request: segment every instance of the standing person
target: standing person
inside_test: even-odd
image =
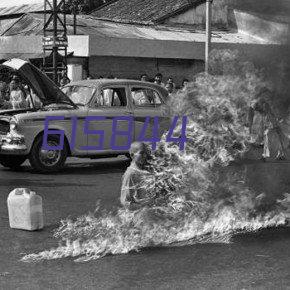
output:
[[[0,95],[2,99],[7,100],[7,95],[8,87],[6,83],[7,82],[1,81],[0,82]],[[8,98],[9,100],[9,97]]]
[[[7,84],[4,82],[0,81],[0,110],[2,110],[11,109],[12,107],[11,103],[7,100]]]
[[[9,85],[10,93],[10,101],[12,105],[13,109],[18,109],[27,108],[27,104],[25,96],[22,90],[21,89],[21,85],[19,80],[17,77],[13,77],[13,78]]]
[[[152,199],[149,196],[144,187],[142,187],[142,178],[150,173],[144,169],[148,160],[149,156],[148,148],[145,143],[133,142],[129,151],[132,161],[130,165],[127,169],[122,178],[122,183],[120,201],[123,206],[128,208],[133,209],[141,205],[149,204]]]
[[[148,75],[146,74],[142,74],[140,78],[141,81],[148,82],[149,80]]]
[[[38,109],[42,107],[42,103],[38,97],[33,90],[28,88],[28,92],[26,100],[28,107],[33,109],[35,109],[33,108]]]
[[[185,78],[184,80],[183,78],[181,89],[181,91],[185,91],[187,88],[189,81],[189,80]]]
[[[174,88],[173,83],[167,83],[165,87],[169,94],[169,95],[173,93],[174,92]]]
[[[176,86],[174,82],[172,77],[169,77],[167,81],[167,84],[171,84],[173,86],[173,90],[175,90]]]
[[[263,146],[263,152],[262,156],[263,160],[270,157],[270,150],[274,148],[274,143],[276,143],[277,150],[276,159],[285,159],[286,155],[286,152],[284,144],[285,142],[285,137],[279,125],[279,123],[271,108],[269,104],[265,99],[266,98],[260,97],[253,105],[250,109],[249,116],[249,125],[252,143],[257,146]]]
[[[157,73],[155,76],[155,80],[154,83],[159,85],[165,87],[165,85],[162,81],[163,77],[161,73]]]

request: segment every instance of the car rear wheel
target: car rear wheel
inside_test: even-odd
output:
[[[8,168],[13,169],[17,169],[24,163],[27,158],[27,156],[8,155],[7,155],[1,155],[0,158],[0,164],[5,167]]]
[[[63,150],[46,150],[42,148],[43,142],[43,136],[39,136],[36,140],[33,145],[29,156],[29,160],[31,165],[36,171],[41,172],[53,172],[58,171],[63,168],[68,154],[67,145],[65,144]],[[59,145],[59,138],[56,136],[49,136],[47,142],[48,146],[52,147]]]

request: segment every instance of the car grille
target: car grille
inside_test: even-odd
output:
[[[10,125],[9,122],[2,120],[0,120],[0,134],[3,135],[7,135],[5,134],[9,133],[10,129]]]

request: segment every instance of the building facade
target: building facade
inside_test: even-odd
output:
[[[204,70],[205,16],[205,1],[195,0],[162,0],[158,1],[150,0],[119,0],[103,6],[90,14],[78,16],[77,35],[73,35],[73,17],[68,16],[67,23],[69,38],[69,51],[71,56],[68,60],[71,72],[76,66],[78,71],[80,65],[83,71],[82,75],[83,79],[89,74],[94,77],[110,77],[138,79],[141,74],[145,73],[152,77],[158,72],[162,73],[166,79],[171,75],[179,85],[184,77],[190,79],[197,73]],[[238,0],[215,0],[213,6],[213,27],[212,48],[219,48],[239,49],[246,60],[250,60],[269,68],[278,64],[282,60],[281,56],[289,36],[289,23],[287,17],[279,14],[275,15],[260,14],[254,9],[250,10],[244,9]],[[42,37],[43,15],[38,11],[34,13],[14,14],[12,18],[0,18],[0,58],[5,59],[15,56],[30,59],[42,57]]]

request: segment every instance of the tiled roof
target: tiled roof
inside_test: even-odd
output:
[[[175,15],[191,7],[197,6],[201,3],[205,2],[205,0],[119,0],[104,6],[92,12],[91,15],[98,18],[116,21],[132,23],[157,23],[173,15]]]
[[[0,19],[0,35],[4,35],[6,31],[12,27],[18,20],[20,18],[10,18],[12,19],[8,18],[10,19]]]
[[[88,35],[113,38],[143,39],[154,40],[187,41],[192,42],[190,41],[204,42],[205,36],[205,32],[192,29],[181,29],[174,27],[159,25],[150,26],[136,25],[116,23],[109,21],[100,20],[89,16],[77,16],[77,31],[79,35]],[[36,14],[28,14],[19,18],[17,22],[10,27],[5,33],[0,36],[27,35],[42,35],[43,16]],[[261,40],[258,40],[249,36],[240,35],[239,33],[230,33],[226,31],[215,31],[213,34],[213,42],[222,43],[224,42],[229,43],[265,43]],[[73,26],[73,17],[69,15],[67,16],[68,34],[72,36]]]
[[[20,16],[5,32],[2,32],[2,36],[25,35],[37,34],[42,33],[44,20],[43,19],[43,15],[39,15],[35,14],[36,16],[37,17],[33,17],[33,15],[29,14],[25,14],[21,16]]]
[[[21,35],[25,36],[34,35],[42,35],[44,22],[43,14],[37,14],[29,13],[18,17],[11,20],[10,19],[0,20],[0,36],[12,36]],[[77,34],[82,35],[94,35],[92,34],[100,35],[104,35],[103,30],[110,29],[111,26],[115,26],[117,25],[112,23],[108,23],[105,25],[101,23],[107,23],[87,16],[83,16],[77,15]],[[66,19],[67,27],[67,34],[72,36],[73,32],[73,16],[68,14]],[[122,35],[121,29],[118,30],[118,35]]]
[[[103,39],[109,39],[113,38],[133,40],[131,39],[140,39],[152,41],[157,40],[177,42],[181,41],[190,42],[198,42],[203,43],[205,40],[205,32],[201,30],[197,30],[192,28],[178,28],[174,26],[162,25],[163,24],[151,25],[125,24],[97,19],[88,15],[86,16],[77,16],[77,35],[87,35],[93,38],[101,37]],[[30,36],[37,35],[42,36],[43,20],[43,15],[39,14],[29,14],[18,17],[16,21],[11,23],[9,28],[7,24],[3,31],[0,30],[0,36]],[[212,39],[213,43],[237,43],[260,44],[279,44],[281,41],[265,38],[266,39],[248,36],[238,32],[222,31],[213,31]],[[68,35],[73,35],[73,16],[69,15],[67,17],[67,27]]]
[[[77,32],[86,36],[69,37],[69,52],[74,52],[76,56],[108,56],[131,57],[165,58],[184,59],[203,59],[205,54],[203,48],[206,38],[205,32],[192,29],[180,29],[173,27],[162,25],[155,25],[149,26],[141,25],[123,24],[110,21],[99,20],[88,16],[78,16],[78,21]],[[39,58],[42,53],[42,34],[40,22],[43,18],[38,14],[29,14],[18,18],[18,21],[3,35],[8,36],[12,35],[15,37],[0,37],[0,58],[7,58],[17,56],[21,53],[21,58]],[[254,45],[271,45],[280,43],[265,41],[259,38],[255,38],[245,34],[236,32],[218,31],[214,31],[212,37],[212,43],[214,48],[223,48],[227,47],[243,49],[243,43],[247,47]],[[70,15],[68,18],[68,33],[72,35],[72,27],[73,19]],[[79,40],[83,40],[83,44],[84,50],[80,49]],[[28,44],[33,42],[31,49]],[[33,48],[33,55],[30,53]],[[23,17],[27,17],[26,21]]]
[[[8,7],[0,7],[0,18],[4,16],[14,15],[18,15],[26,13],[35,12],[43,12],[44,10],[44,3],[34,3],[36,4],[31,4],[23,5]]]

